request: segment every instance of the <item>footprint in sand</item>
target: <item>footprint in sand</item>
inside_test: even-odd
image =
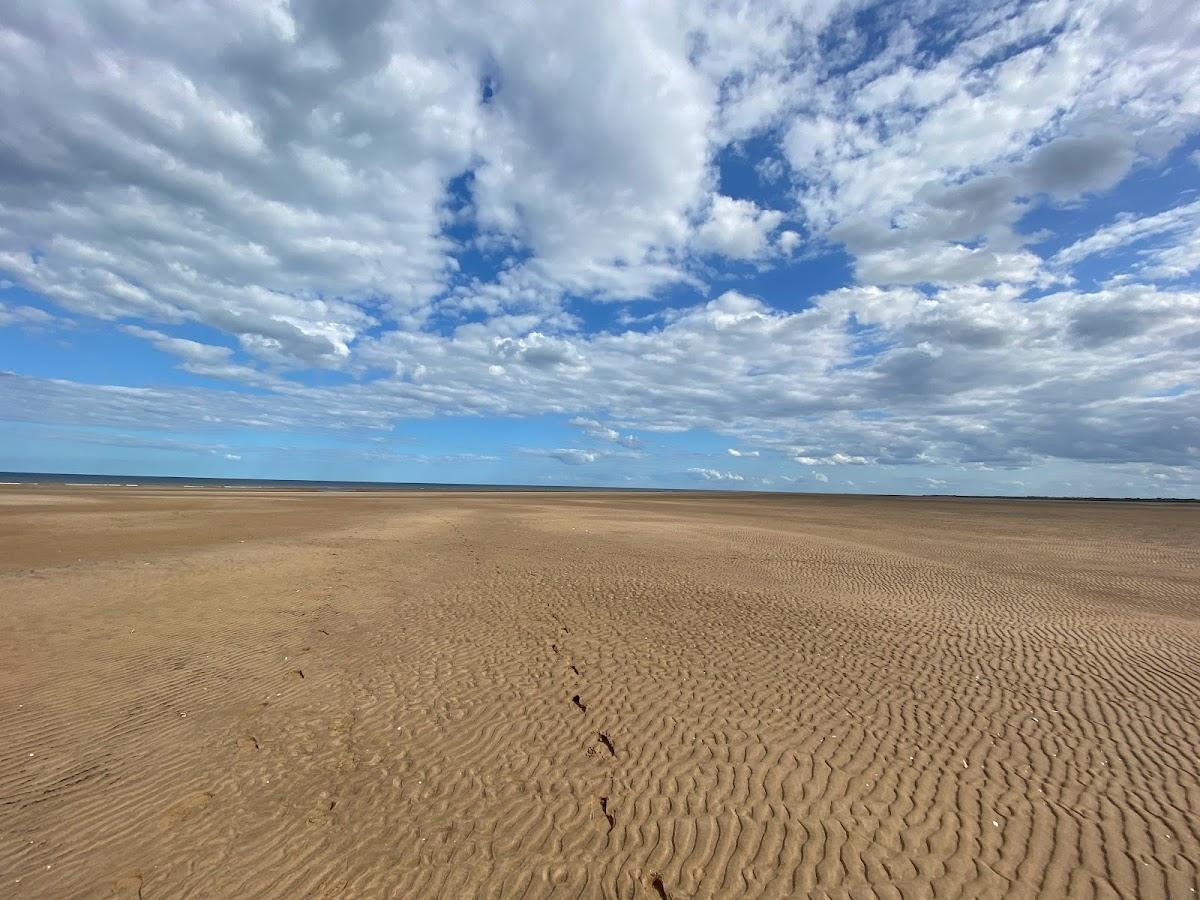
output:
[[[599,803],[602,814],[607,821],[608,825],[608,831],[611,832],[615,827],[615,818],[608,808],[608,796],[603,796],[599,798]]]
[[[336,801],[329,799],[323,797],[317,801],[313,809],[306,817],[306,822],[311,825],[327,825],[332,818],[332,813],[336,805]]]
[[[208,806],[214,796],[211,791],[196,791],[176,803],[162,815],[162,819],[165,824],[176,824],[196,816]]]
[[[616,758],[616,754],[614,746],[606,732],[600,732],[597,736],[598,743],[588,749],[587,755],[592,756],[598,755],[606,750],[610,756]]]
[[[106,896],[110,900],[135,900],[142,897],[143,878],[140,872],[135,872],[118,878],[109,885],[109,890]]]

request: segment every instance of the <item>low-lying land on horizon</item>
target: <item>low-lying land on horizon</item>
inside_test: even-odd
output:
[[[805,897],[1185,897],[1200,887],[1200,512],[1195,505],[762,495],[485,492],[337,492],[18,486],[0,493],[0,896],[22,896]]]

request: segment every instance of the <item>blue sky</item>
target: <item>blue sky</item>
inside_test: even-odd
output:
[[[5,6],[0,11],[0,469],[95,473],[868,492],[1200,496],[1200,10],[1194,3],[643,3],[369,4],[354,9],[322,0],[171,9],[129,0]]]

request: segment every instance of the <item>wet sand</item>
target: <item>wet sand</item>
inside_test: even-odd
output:
[[[1200,885],[1200,507],[1179,505],[814,497],[610,494],[377,494],[3,486],[0,505],[0,896],[27,897],[811,897],[1189,897]]]

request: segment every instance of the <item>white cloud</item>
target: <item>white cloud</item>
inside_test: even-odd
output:
[[[1105,254],[1136,247],[1136,261],[1126,266],[1121,274],[1126,279],[1136,277],[1164,281],[1183,279],[1200,269],[1200,200],[1147,216],[1122,215],[1087,237],[1077,241],[1055,255],[1053,262],[1060,266],[1069,266],[1094,255]]]
[[[1092,234],[1073,243],[1056,254],[1052,262],[1059,267],[1073,265],[1093,255],[1108,253],[1160,235],[1191,235],[1200,229],[1200,200],[1190,203],[1177,206],[1153,215],[1139,217],[1128,213],[1118,216],[1112,223],[1101,228]]]
[[[182,360],[179,368],[197,375],[239,382],[247,385],[285,389],[285,382],[276,376],[263,372],[252,366],[236,362],[232,348],[173,337],[158,331],[133,325],[127,325],[120,328],[127,333],[149,341],[158,349]]]
[[[760,209],[754,202],[717,195],[713,197],[707,220],[701,225],[696,235],[696,246],[702,250],[719,253],[733,259],[755,259],[765,254],[769,246],[769,236],[782,222],[783,214],[776,211]]]
[[[574,448],[560,448],[556,449],[522,449],[520,452],[526,455],[551,458],[565,464],[574,466],[588,464],[596,461],[604,455],[598,451]]]
[[[552,280],[580,291],[598,288],[613,295],[639,294],[659,283],[680,279],[680,273],[660,252],[686,240],[689,213],[703,197],[709,149],[707,131],[714,109],[714,87],[688,64],[686,38],[669,9],[647,6],[612,15],[607,7],[584,3],[565,3],[519,11],[507,6],[464,12],[479,68],[496,67],[496,94],[482,110],[477,150],[484,159],[474,176],[474,198],[482,225],[522,239],[537,257],[535,268]]]
[[[582,429],[588,436],[599,440],[613,442],[617,441],[620,436],[619,432],[602,424],[597,420],[584,417],[576,417],[569,420],[568,424]]]
[[[1157,280],[1172,280],[1185,278],[1200,270],[1200,223],[1174,243],[1144,253],[1145,262],[1140,268],[1140,273],[1147,278]]]
[[[79,312],[105,317],[134,315],[161,322],[193,319],[246,339],[247,347],[317,365],[337,365],[355,334],[376,319],[359,301],[382,295],[396,315],[421,306],[439,289],[447,264],[439,211],[445,180],[468,163],[477,118],[471,70],[428,56],[419,71],[403,59],[430,39],[428,22],[413,21],[403,33],[411,44],[388,56],[375,53],[369,20],[361,30],[329,31],[318,13],[294,23],[285,11],[271,19],[252,7],[176,9],[170,17],[140,16],[136,28],[111,30],[100,4],[10,17],[0,34],[0,79],[10,171],[21,178],[5,190],[0,226],[21,239],[0,243],[1,263],[28,286]]]
[[[717,470],[712,468],[697,467],[688,469],[688,471],[706,481],[720,481],[741,482],[745,480],[744,476],[734,472]]]
[[[923,42],[932,6],[892,7],[878,48],[851,15],[855,5],[680,1],[676,4],[449,7],[432,3],[371,4],[349,19],[335,4],[192,6],[130,17],[117,2],[16,7],[0,15],[0,259],[4,277],[79,316],[114,322],[194,374],[260,390],[131,387],[0,376],[0,412],[7,420],[166,428],[386,428],[399,418],[446,416],[570,416],[584,446],[528,452],[578,466],[638,445],[632,431],[705,428],[807,465],[1024,464],[1032,460],[1196,466],[1198,293],[1186,279],[1200,268],[1200,205],[1122,217],[1042,261],[1020,223],[1039,204],[1083,203],[1140,166],[1147,173],[1200,122],[1200,53],[1194,3],[1144,10],[1132,3],[986,5],[935,19],[943,43]],[[705,285],[727,282],[718,257],[797,265],[834,243],[847,249],[859,286],[826,292],[802,279],[769,302]],[[758,142],[765,155],[745,168],[771,189],[756,201],[733,198],[716,162]],[[1135,257],[1102,291],[1067,290],[1075,264],[1120,249]],[[635,308],[590,334],[592,300],[648,300],[682,284],[704,302],[673,293],[667,308]],[[2,304],[0,324],[59,330],[70,323],[32,306]],[[327,380],[295,376],[296,369],[341,369]]]
[[[151,341],[157,348],[187,361],[202,364],[223,363],[232,356],[232,349],[225,347],[205,344],[186,339],[170,337],[160,332],[132,325],[122,326],[122,330],[131,335]]]
[[[1037,278],[1041,263],[1039,257],[1026,251],[1002,253],[981,247],[975,248],[949,243],[922,242],[883,250],[861,252],[857,256],[856,273],[862,282],[881,285],[926,283],[945,284],[967,284],[987,282],[1029,283]]]
[[[869,461],[866,457],[846,454],[841,452],[835,452],[830,458],[831,462],[838,465],[866,465]]]
[[[236,393],[91,387],[16,378],[0,379],[0,414],[7,419],[129,425],[141,419],[175,428],[243,424],[253,427],[382,427],[397,418],[455,414],[502,415],[580,414],[593,409],[621,410],[620,425],[658,430],[709,428],[787,453],[810,465],[905,465],[941,461],[1014,465],[1035,457],[1195,464],[1200,424],[1191,412],[1200,370],[1188,337],[1200,326],[1200,293],[1132,285],[1086,293],[1065,291],[1027,302],[1013,289],[958,288],[927,296],[911,290],[844,289],[819,297],[812,309],[782,314],[749,297],[731,293],[692,309],[654,330],[560,338],[587,367],[519,365],[519,376],[492,377],[496,346],[486,328],[465,327],[455,336],[389,335],[365,343],[360,352],[366,366],[403,358],[407,365],[398,375],[330,389],[279,383],[268,401]]]
[[[805,455],[799,455],[793,456],[793,460],[799,464],[807,466],[830,465],[867,465],[872,461],[863,456],[847,454],[839,451],[825,456],[817,457]]]
[[[857,278],[866,283],[1031,281],[1036,271],[1037,258],[1020,249],[1021,238],[1011,227],[1040,193],[1057,202],[1114,185],[1142,157],[1157,157],[1194,127],[1200,67],[1193,14],[1178,7],[1182,25],[1173,31],[1160,15],[1145,16],[1129,3],[1103,7],[1044,3],[1011,8],[963,10],[958,41],[944,56],[922,59],[911,52],[910,30],[896,28],[891,46],[874,59],[821,80],[787,129],[782,148],[801,185],[800,202],[811,229],[842,239],[857,260]],[[845,225],[858,222],[888,234],[887,245],[857,246]],[[921,15],[911,7],[899,15],[901,23]],[[937,194],[959,193],[948,208]]]
[[[1200,293],[1131,284],[1092,292],[1061,291],[1029,302],[1014,288],[954,288],[928,296],[910,289],[847,288],[818,297],[811,309],[786,314],[732,291],[649,330],[558,337],[568,358],[586,359],[587,366],[511,364],[517,373],[495,378],[495,339],[486,326],[465,326],[451,337],[397,332],[365,341],[359,351],[364,366],[382,368],[401,358],[406,364],[399,373],[337,388],[277,383],[268,399],[233,392],[89,386],[16,377],[0,378],[0,417],[12,420],[175,428],[246,426],[260,428],[385,427],[396,419],[445,415],[572,415],[600,423],[595,410],[621,410],[616,427],[661,430],[711,429],[814,465],[968,463],[1013,466],[1038,458],[1196,465],[1200,422],[1194,415],[1200,369],[1189,335],[1200,329]]]
[[[451,11],[424,4],[374,4],[352,20],[318,2],[264,13],[256,6],[176,10],[170,17],[141,15],[135,28],[113,30],[102,3],[20,13],[0,24],[0,102],[4,111],[7,185],[0,213],[0,264],[23,283],[71,309],[99,317],[136,316],[155,322],[197,321],[236,335],[252,353],[307,365],[340,366],[356,337],[383,320],[405,328],[424,319],[433,300],[454,282],[453,242],[444,234],[450,179],[471,171],[469,213],[485,231],[515,240],[532,254],[501,283],[473,287],[517,304],[554,304],[562,290],[639,297],[665,283],[689,279],[672,254],[690,238],[690,217],[707,196],[715,86],[689,63],[687,34],[668,10],[647,7],[618,16],[592,4]]]
[[[581,429],[587,436],[595,440],[612,443],[616,443],[628,448],[633,449],[641,445],[637,437],[631,434],[623,434],[617,430],[606,425],[595,419],[584,417],[576,417],[569,420],[568,424]]]
[[[734,448],[728,448],[727,451],[728,455],[735,457],[748,457],[755,458],[760,456],[760,452],[756,450],[745,451]]]
[[[813,475],[814,479],[819,482],[826,483],[830,480],[827,475],[818,472]]]
[[[41,309],[25,305],[10,305],[0,302],[0,327],[19,327],[27,329],[66,328],[72,325],[71,321],[53,315]]]
[[[501,337],[493,340],[493,351],[498,358],[511,363],[519,363],[536,369],[555,370],[562,368],[587,369],[587,364],[585,358],[574,344],[563,339],[533,331],[519,338]]]
[[[1009,232],[1022,192],[1043,191],[1059,199],[1111,185],[1142,154],[1159,152],[1192,121],[1199,60],[1187,27],[1167,28],[1119,4],[1112,10],[1039,4],[1017,10],[964,10],[954,19],[952,48],[939,57],[919,54],[916,35],[928,14],[921,5],[895,9],[887,45],[876,56],[859,58],[862,35],[846,27],[856,4],[680,3],[620,9],[584,3],[450,10],[427,4],[375,4],[349,20],[319,3],[272,9],[191,7],[168,17],[143,16],[136,29],[111,30],[102,3],[11,15],[0,35],[9,183],[0,217],[0,262],[25,284],[84,314],[205,323],[235,336],[246,351],[278,364],[343,367],[360,335],[381,326],[412,329],[449,296],[460,308],[556,310],[564,294],[636,299],[675,282],[698,283],[687,258],[688,247],[744,260],[764,258],[784,214],[713,190],[713,155],[729,143],[778,127],[785,136],[779,148],[800,180],[799,212],[818,235],[862,218],[894,233],[889,245],[855,249],[858,277],[868,283],[1031,281],[1037,264]],[[525,255],[494,279],[458,275],[447,223],[477,223],[493,246],[508,244]],[[949,215],[934,195],[984,180],[1009,193],[978,198]],[[774,243],[781,254],[796,252],[801,235],[788,229]],[[773,153],[762,159],[762,177],[781,181],[782,165]]]

